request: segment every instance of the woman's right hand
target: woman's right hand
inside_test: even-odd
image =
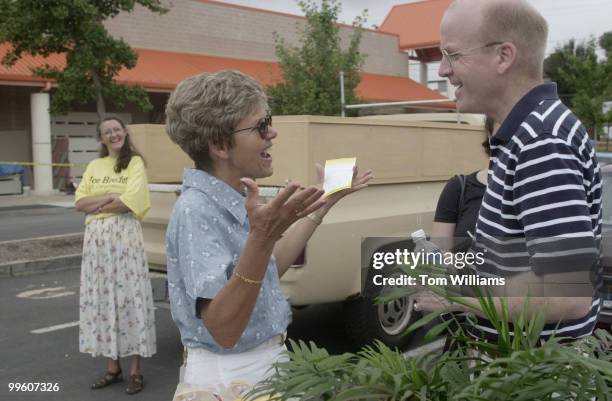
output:
[[[315,186],[311,186],[299,191],[300,185],[292,181],[265,205],[259,205],[259,193],[257,184],[251,178],[242,178],[241,182],[246,186],[247,194],[245,203],[250,225],[250,235],[254,240],[271,247],[294,222],[325,205],[326,201],[321,199],[324,191]]]

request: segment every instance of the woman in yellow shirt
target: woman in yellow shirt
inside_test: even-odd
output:
[[[91,389],[98,389],[123,380],[119,358],[131,356],[130,378],[126,392],[133,394],[141,391],[144,385],[139,357],[149,357],[156,353],[156,342],[152,293],[140,222],[150,207],[146,174],[143,160],[131,143],[126,127],[120,119],[113,117],[102,120],[97,127],[98,140],[101,144],[100,157],[89,163],[76,193],[76,209],[87,214],[81,271],[79,345],[80,352],[109,358],[106,374],[92,385]]]

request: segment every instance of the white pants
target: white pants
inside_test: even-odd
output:
[[[248,351],[236,354],[216,354],[200,348],[189,348],[184,368],[184,377],[178,387],[174,400],[181,399],[188,393],[194,394],[194,392],[202,393],[206,392],[226,400],[233,400],[240,397],[253,388],[255,384],[264,379],[271,373],[270,369],[275,362],[287,358],[283,353],[286,349],[282,336],[277,336],[255,348]]]

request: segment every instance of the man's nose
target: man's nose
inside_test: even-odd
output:
[[[446,57],[442,57],[441,61],[439,65],[438,74],[441,77],[447,77],[451,75],[452,73],[452,69],[449,62],[447,61]]]

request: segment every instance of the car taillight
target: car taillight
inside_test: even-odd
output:
[[[304,248],[290,267],[294,268],[298,268],[303,267],[306,263],[306,248]]]

